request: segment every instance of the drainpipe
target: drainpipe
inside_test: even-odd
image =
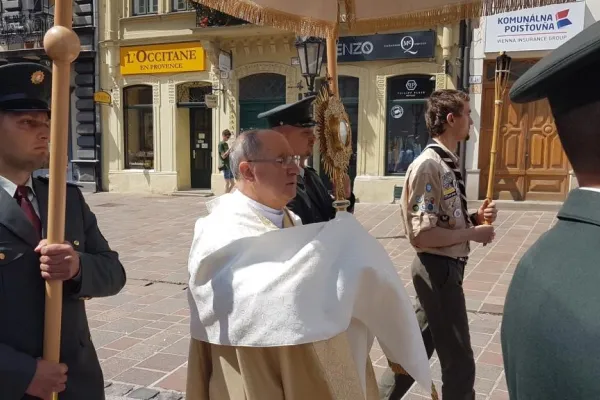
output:
[[[471,20],[467,19],[460,22],[459,54],[461,69],[459,73],[458,88],[467,93],[469,92],[470,60],[470,54],[472,38],[472,29]],[[460,167],[463,178],[466,184],[467,177],[465,161],[466,157],[466,141],[462,141],[459,148],[460,154]]]
[[[96,192],[102,191],[102,123],[100,107],[97,103],[95,106],[95,137],[96,141],[95,146],[95,157],[97,162],[95,170]],[[99,40],[99,8],[98,4],[100,0],[92,0],[93,13],[94,35],[94,65],[95,63],[94,72],[95,92],[100,91],[100,63]],[[108,18],[110,19],[113,17],[109,15]]]

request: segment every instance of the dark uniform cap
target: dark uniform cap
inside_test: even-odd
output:
[[[257,118],[266,118],[270,127],[274,127],[278,126],[287,125],[303,127],[311,127],[316,125],[316,124],[312,117],[312,105],[316,96],[310,96],[294,103],[282,105],[268,111],[259,114]]]
[[[0,110],[20,112],[21,111],[50,111],[51,87],[52,79],[51,70],[41,64],[25,62],[27,63],[16,63],[0,66]]]
[[[516,103],[526,103],[548,98],[554,114],[561,114],[593,102],[600,101],[600,81],[597,74],[600,69],[600,22],[596,22],[556,49],[537,63],[527,71],[515,82],[510,91],[510,100]]]

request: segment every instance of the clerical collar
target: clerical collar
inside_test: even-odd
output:
[[[252,199],[244,194],[240,190],[236,190],[233,194],[234,196],[238,196],[250,205],[254,209],[280,229],[283,228],[283,222],[284,214],[283,210],[277,210],[264,205]]]

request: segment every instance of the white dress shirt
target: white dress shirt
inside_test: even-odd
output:
[[[6,191],[11,197],[15,197],[18,185],[0,175],[0,187]],[[32,181],[31,175],[28,180],[25,185],[25,186],[29,187],[28,197],[33,206],[34,209],[39,218],[40,216],[39,206],[33,186]]]

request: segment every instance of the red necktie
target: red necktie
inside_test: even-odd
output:
[[[34,208],[28,196],[30,188],[26,186],[18,186],[15,194],[15,198],[23,211],[26,215],[32,224],[35,230],[39,237],[41,237],[41,223],[40,219],[36,213]]]

